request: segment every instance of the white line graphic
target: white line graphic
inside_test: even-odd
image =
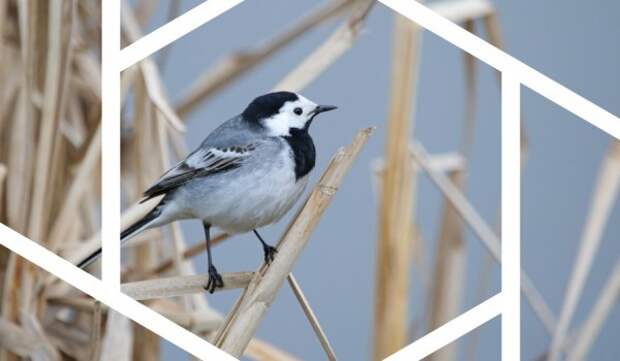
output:
[[[420,360],[485,323],[500,315],[502,312],[503,303],[502,294],[500,293],[487,300],[435,330],[429,333],[403,349],[387,358],[386,361],[415,360]]]
[[[120,268],[120,250],[118,246],[120,225],[120,72],[242,2],[244,0],[208,0],[120,51],[120,0],[107,0],[102,2],[103,49],[102,82],[102,139],[107,149],[102,154],[102,173],[103,195],[102,200],[103,282],[78,269],[42,247],[0,224],[0,243],[30,261],[137,322],[197,357],[212,360],[229,360],[233,359],[207,342],[125,295],[119,292]],[[502,356],[504,360],[519,360],[519,336],[519,259],[519,184],[520,169],[519,162],[519,83],[524,85],[620,140],[620,119],[532,68],[440,16],[414,0],[379,0],[384,4],[458,47],[502,72],[504,81],[502,87],[502,230],[504,242],[502,249],[502,292],[422,338],[389,358],[394,361],[420,359],[502,313]]]
[[[520,361],[520,279],[521,275],[520,262],[520,129],[520,84],[512,74],[504,72],[502,76],[501,111],[501,236],[502,240],[501,249],[501,291],[503,295],[503,307],[501,329],[502,361]]]
[[[101,235],[102,243],[102,280],[113,289],[120,290],[120,169],[120,73],[118,66],[120,43],[120,0],[108,1],[102,3],[102,145],[106,150],[102,154],[102,227]]]
[[[120,69],[121,71],[141,60],[211,20],[216,17],[229,10],[244,0],[210,0],[204,2],[154,31],[146,35],[137,41],[122,49],[120,57]]]

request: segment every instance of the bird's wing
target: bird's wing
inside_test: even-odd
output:
[[[185,159],[166,172],[156,183],[144,192],[142,202],[152,198],[169,192],[198,177],[204,177],[238,168],[243,164],[244,160],[249,157],[256,147],[256,144],[250,143],[241,146],[234,146],[225,148],[219,147],[206,148],[202,147],[193,152]]]

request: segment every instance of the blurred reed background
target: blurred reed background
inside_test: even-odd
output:
[[[100,10],[98,1],[1,1],[0,6],[0,221],[68,259],[75,257],[88,239],[96,238],[99,229],[100,179],[100,128],[101,106],[100,97]],[[17,360],[19,356],[43,360],[59,360],[71,340],[61,335],[68,325],[84,323],[81,315],[62,317],[59,309],[48,302],[55,292],[47,275],[5,249],[0,249],[0,360]]]
[[[364,119],[362,124],[377,125],[384,138],[384,155],[362,165],[378,200],[375,211],[377,236],[374,265],[366,282],[374,287],[367,313],[370,343],[362,352],[341,352],[379,360],[464,312],[466,304],[482,302],[494,288],[493,277],[499,258],[499,193],[486,196],[496,203],[495,219],[480,211],[467,190],[467,180],[474,177],[471,157],[477,141],[475,129],[481,100],[476,96],[480,75],[473,57],[459,53],[465,92],[457,128],[449,130],[458,145],[452,152],[430,153],[418,135],[416,116],[420,90],[421,28],[393,14],[388,68],[387,113],[382,118]],[[100,2],[85,0],[30,1],[0,2],[0,221],[36,240],[74,263],[99,245],[100,69]],[[202,286],[207,280],[191,260],[205,253],[202,238],[190,241],[179,223],[142,233],[124,252],[123,291],[229,352],[255,360],[286,360],[309,359],[317,352],[292,352],[271,336],[268,341],[255,335],[266,311],[257,305],[257,294],[273,306],[271,313],[283,312],[281,303],[275,302],[285,281],[301,308],[295,307],[308,321],[318,340],[300,340],[308,348],[322,349],[327,359],[337,359],[339,341],[318,323],[337,325],[338,320],[327,319],[309,307],[336,301],[327,293],[305,294],[291,271],[314,229],[371,132],[356,123],[348,123],[346,139],[339,138],[337,147],[352,143],[334,152],[329,164],[320,161],[316,173],[322,175],[301,209],[281,232],[279,256],[271,267],[260,266],[255,272],[223,273],[227,287],[242,289],[239,298],[222,309],[216,295],[206,298]],[[137,204],[142,191],[189,150],[186,119],[265,64],[278,61],[280,52],[326,24],[334,24],[315,48],[294,65],[280,70],[283,75],[268,88],[302,92],[352,50],[368,30],[367,20],[380,6],[369,0],[330,0],[313,5],[310,11],[290,15],[290,25],[257,45],[221,57],[172,97],[165,75],[184,65],[171,62],[174,45],[122,72],[122,161],[123,227],[139,218],[153,203]],[[1,290],[0,359],[75,360],[141,360],[178,359],[180,352],[168,352],[157,337],[2,249],[0,253]],[[591,309],[579,322],[571,322],[615,201],[620,180],[620,144],[616,140],[601,163],[580,243],[566,288],[566,297],[558,307],[551,307],[533,278],[523,271],[524,307],[531,308],[551,342],[532,359],[545,360],[565,351],[571,360],[585,359],[617,300],[620,284],[620,265],[614,268]],[[427,3],[435,10],[497,46],[503,47],[495,5],[489,0],[442,0]],[[141,38],[162,8],[167,21],[182,12],[183,1],[136,0],[122,3],[122,40],[124,45]],[[439,361],[484,359],[477,330],[460,343],[451,345],[428,358]],[[434,229],[421,229],[419,201],[426,181],[440,192],[435,201],[439,215]],[[473,265],[466,244],[470,238],[481,241],[480,265]],[[466,300],[466,285],[476,283],[474,301]],[[523,167],[527,168],[529,142],[523,137]],[[319,274],[333,282],[347,282],[347,278]],[[350,215],[331,212],[325,218],[344,219]],[[477,275],[474,283],[464,278],[473,268]],[[369,264],[345,264],[354,269],[369,269]],[[342,193],[360,178],[342,183]],[[214,238],[217,245],[229,238],[225,233]],[[361,205],[375,207],[369,200]]]

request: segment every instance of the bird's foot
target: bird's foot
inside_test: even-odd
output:
[[[213,265],[210,265],[208,269],[208,276],[209,276],[207,285],[204,287],[209,293],[213,293],[214,292],[216,288],[220,288],[224,286],[222,277],[221,276]]]
[[[267,244],[263,244],[264,255],[264,259],[266,264],[270,264],[274,259],[277,252],[278,252],[276,248]]]

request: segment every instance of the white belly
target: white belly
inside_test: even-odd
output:
[[[286,182],[271,176],[271,181],[260,182],[253,188],[232,196],[233,202],[222,200],[221,204],[227,203],[226,207],[218,208],[218,212],[207,211],[199,217],[211,224],[219,227],[228,232],[235,233],[246,232],[275,222],[282,218],[286,212],[290,209],[303,192],[307,179],[301,179],[296,183],[293,175],[292,180]]]
[[[184,198],[184,203],[189,206],[184,212],[191,218],[198,218],[212,225],[231,233],[243,233],[278,221],[293,205],[302,194],[307,183],[307,176],[296,181],[292,160],[288,154],[288,150],[284,150],[281,157],[271,164],[249,172],[232,172],[216,184],[201,192],[202,188],[198,186],[190,188],[180,196]]]

